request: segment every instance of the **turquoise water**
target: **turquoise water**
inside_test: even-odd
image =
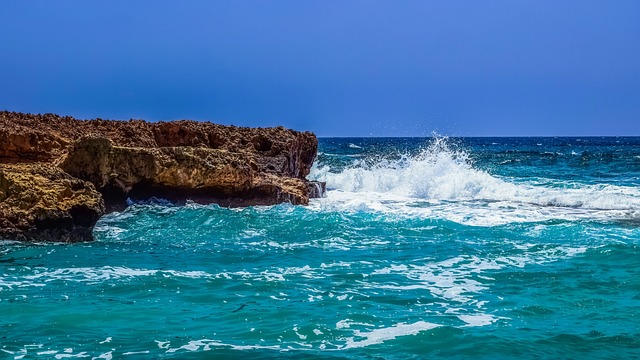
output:
[[[232,209],[194,204],[175,206],[158,201],[139,203],[104,217],[95,228],[96,242],[79,244],[28,244],[0,241],[0,358],[186,359],[215,358],[530,358],[640,358],[640,138],[549,138],[435,139],[320,139],[320,157],[310,177],[328,182],[327,196],[306,207],[286,205]]]

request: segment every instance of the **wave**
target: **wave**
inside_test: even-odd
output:
[[[475,167],[466,151],[453,148],[446,137],[434,137],[426,147],[416,155],[403,155],[394,160],[384,159],[373,162],[363,159],[340,171],[334,171],[330,166],[319,164],[312,171],[311,178],[327,182],[328,196],[343,202],[351,195],[360,199],[374,199],[379,202],[392,201],[421,201],[433,204],[440,204],[444,202],[480,202],[484,205],[495,203],[519,207],[530,205],[538,207],[545,207],[587,210],[615,210],[631,212],[637,215],[636,210],[640,208],[640,190],[633,187],[604,184],[589,184],[549,179],[527,180],[497,176]]]

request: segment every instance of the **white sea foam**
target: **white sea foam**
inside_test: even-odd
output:
[[[12,276],[5,274],[0,277],[0,291],[4,287],[10,289],[17,287],[41,287],[52,281],[69,281],[80,282],[90,284],[98,284],[106,281],[160,275],[166,277],[178,277],[195,279],[202,278],[214,278],[218,276],[199,271],[156,270],[154,269],[139,269],[124,267],[118,267],[104,266],[106,267],[89,268],[91,267],[64,268],[53,270],[48,270],[40,268],[33,269],[31,274],[27,275],[23,274],[19,276]]]
[[[427,290],[435,297],[445,300],[447,304],[457,304],[479,308],[483,307],[486,302],[481,302],[475,299],[476,295],[487,289],[489,285],[477,280],[484,273],[511,267],[521,268],[533,264],[542,264],[572,257],[587,251],[586,247],[555,246],[532,251],[524,248],[521,254],[508,256],[501,256],[494,258],[482,258],[470,255],[463,255],[437,262],[427,262],[423,265],[391,265],[374,271],[369,286],[378,288],[394,290],[408,290],[423,289]],[[398,285],[383,283],[375,283],[376,275],[386,275],[389,274],[401,274],[411,281],[408,285]]]
[[[43,351],[37,352],[37,355],[52,355],[58,353],[58,351],[56,350],[46,350],[48,351]]]
[[[533,244],[513,243],[513,247],[520,252],[509,256],[501,256],[482,258],[472,255],[461,255],[441,261],[434,262],[424,259],[424,264],[403,264],[397,265],[393,264],[374,270],[365,286],[372,289],[383,289],[402,292],[426,290],[434,297],[442,300],[441,305],[447,310],[443,312],[456,316],[466,324],[461,327],[478,327],[490,325],[501,319],[505,318],[486,313],[488,303],[492,300],[486,299],[486,290],[492,286],[493,279],[490,274],[506,268],[520,268],[535,264],[539,265],[572,257],[586,252],[588,248],[581,246],[552,246],[540,248]],[[381,275],[403,275],[408,281],[402,285],[384,280]],[[348,318],[336,324],[337,329],[349,329],[353,324]],[[484,293],[484,299],[480,300],[477,298]]]
[[[385,328],[380,328],[365,332],[358,330],[354,330],[354,337],[346,339],[346,343],[342,349],[357,348],[369,346],[382,343],[389,340],[392,340],[398,337],[403,336],[415,335],[422,331],[431,330],[441,325],[421,321],[409,324],[401,323]],[[361,338],[361,340],[355,340],[355,338]]]
[[[161,347],[168,350],[165,352],[170,353],[178,352],[182,350],[185,351],[209,351],[213,348],[230,348],[236,350],[252,350],[256,349],[279,350],[283,349],[279,346],[273,346],[251,345],[236,345],[230,344],[215,340],[207,339],[203,339],[199,340],[194,340],[190,341],[186,344],[176,348],[171,348],[168,342],[164,343],[166,347]],[[160,344],[162,342],[155,341]]]
[[[629,213],[640,207],[640,188],[602,184],[598,185],[548,180],[517,183],[512,179],[495,176],[474,167],[465,151],[452,151],[445,138],[436,138],[425,150],[415,157],[405,156],[396,161],[383,160],[371,165],[362,160],[336,174],[327,166],[321,165],[312,169],[311,178],[326,182],[329,190],[326,198],[313,200],[312,209],[334,209],[340,211],[372,211],[441,218],[469,225],[487,226],[515,222],[543,221],[554,218],[569,219],[598,218],[607,219],[628,217]]]
[[[272,282],[301,281],[298,279],[317,279],[325,276],[326,269],[333,268],[350,267],[351,263],[339,262],[340,263],[324,264],[317,268],[308,265],[288,267],[272,267],[259,271],[252,272],[245,270],[230,272],[224,271],[217,273],[210,273],[202,271],[188,271],[145,269],[140,269],[124,267],[113,267],[109,266],[92,268],[88,267],[66,268],[51,270],[41,268],[29,269],[25,268],[20,274],[0,274],[0,291],[23,287],[43,287],[53,281],[65,281],[83,283],[90,285],[116,281],[127,281],[131,279],[144,277],[159,276],[167,278],[207,279],[211,280],[216,279],[237,280],[255,282]],[[312,300],[321,300],[323,296],[313,295]],[[278,300],[287,295],[280,292]]]
[[[497,321],[500,318],[487,314],[474,314],[470,315],[460,315],[456,316],[467,324],[466,327],[478,327],[490,325]]]
[[[412,336],[424,331],[430,330],[440,326],[440,325],[423,321],[419,321],[412,323],[398,323],[387,327],[370,329],[375,326],[371,324],[352,322],[349,318],[336,323],[336,329],[342,330],[349,329],[350,326],[357,325],[366,327],[366,329],[352,331],[353,336],[350,336],[339,339],[344,343],[339,345],[330,343],[324,340],[315,345],[320,349],[326,349],[327,344],[331,345],[331,350],[336,350],[338,351],[364,347],[378,344],[404,336]],[[280,352],[293,350],[302,351],[313,349],[314,342],[306,342],[307,335],[301,334],[298,327],[294,326],[293,331],[300,340],[289,343],[298,346],[284,345],[237,345],[217,340],[209,339],[192,340],[183,345],[173,347],[170,341],[161,341],[155,340],[159,348],[165,350],[166,353],[208,351],[218,348],[227,348],[237,350],[253,350],[258,349],[278,351]],[[325,333],[318,329],[314,329],[313,332],[317,337]]]
[[[6,240],[0,240],[0,246],[9,245],[21,244],[22,243],[18,241]]]
[[[68,353],[60,354],[56,354],[55,357],[56,359],[75,358],[87,358],[91,356],[85,352],[80,352],[82,353],[74,354]]]
[[[113,358],[113,351],[109,351],[101,354],[97,357],[93,357],[92,360],[96,360],[100,359],[107,360],[112,360]]]
[[[335,327],[339,330],[342,329],[347,329],[351,327],[352,326],[364,326],[373,327],[374,325],[373,324],[358,322],[354,322],[353,320],[346,318],[348,319],[341,320],[337,322]]]

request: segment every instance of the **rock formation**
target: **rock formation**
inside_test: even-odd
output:
[[[154,196],[176,201],[192,200],[205,203],[213,202],[226,206],[268,205],[283,202],[306,205],[310,197],[320,197],[324,189],[324,184],[306,181],[317,152],[317,139],[312,133],[289,130],[282,127],[270,128],[250,128],[218,125],[206,122],[182,121],[151,123],[140,120],[121,121],[105,120],[81,120],[49,114],[37,115],[0,111],[0,239],[71,241],[90,240],[92,227],[105,210],[123,208],[127,198],[142,199]]]
[[[91,232],[95,223],[105,211],[104,203],[100,194],[91,183],[72,177],[56,167],[39,164],[0,164],[0,239],[4,239],[71,242],[91,239]]]

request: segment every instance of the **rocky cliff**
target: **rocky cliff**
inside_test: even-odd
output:
[[[71,241],[91,240],[91,228],[105,211],[124,207],[127,198],[142,199],[154,196],[176,201],[192,200],[205,203],[216,203],[226,206],[268,205],[283,202],[307,204],[310,197],[322,196],[323,184],[306,181],[317,152],[317,139],[312,133],[295,131],[283,128],[250,128],[219,125],[207,122],[183,121],[151,123],[140,120],[118,121],[97,119],[81,120],[49,114],[36,115],[0,111],[0,239]]]

